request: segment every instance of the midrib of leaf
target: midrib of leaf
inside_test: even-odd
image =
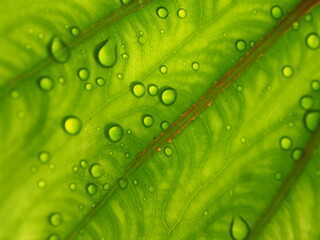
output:
[[[176,136],[205,109],[211,105],[211,103],[237,79],[246,72],[246,70],[270,48],[280,36],[286,32],[292,25],[296,21],[314,7],[320,3],[320,0],[304,0],[299,4],[270,32],[263,38],[236,64],[213,85],[205,94],[174,122],[170,126],[166,131],[162,133],[143,150],[128,166],[122,173],[120,179],[125,177],[149,159],[155,152],[160,151],[162,147]],[[305,167],[317,148],[320,142],[320,125],[313,134],[306,146],[302,157],[291,170],[268,206],[252,228],[246,239],[256,239],[259,235],[264,226],[268,223],[290,191],[292,187],[298,180]],[[104,195],[99,203],[87,213],[80,223],[76,226],[67,238],[67,240],[71,240],[76,238],[80,229],[84,228],[96,213],[107,203],[109,199],[118,188],[115,182],[109,192]],[[145,3],[153,1],[151,0],[146,0]]]

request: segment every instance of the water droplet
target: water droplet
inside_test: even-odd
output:
[[[123,53],[122,56],[122,57],[124,60],[128,60],[129,56],[127,53]]]
[[[318,110],[314,110],[316,111],[312,111],[306,112],[306,114],[304,116],[304,124],[307,130],[311,132],[314,132],[316,130],[320,123],[320,111]]]
[[[56,234],[52,234],[46,239],[49,240],[60,240],[60,237]]]
[[[243,87],[240,85],[237,86],[237,91],[240,92],[244,91],[243,90]]]
[[[141,118],[142,124],[146,127],[151,127],[153,125],[154,121],[154,119],[152,115],[148,114],[144,114],[144,116],[143,114]]]
[[[230,234],[233,240],[244,240],[247,236],[250,230],[248,223],[240,216],[238,217],[233,217],[231,222],[230,229]]]
[[[49,223],[54,227],[56,227],[62,224],[63,219],[61,213],[55,212],[56,213],[52,213],[49,217]]]
[[[143,83],[139,82],[133,82],[132,84],[131,82],[130,89],[132,93],[135,97],[139,98],[143,96],[144,96],[145,92],[145,87]]]
[[[309,34],[308,34],[306,38],[306,45],[311,49],[318,49],[320,45],[320,38],[318,34],[314,32]]]
[[[177,93],[176,90],[170,87],[165,87],[160,90],[159,98],[162,104],[169,106],[175,103],[177,97]]]
[[[155,192],[155,187],[153,186],[149,186],[148,191],[151,193]]]
[[[80,31],[81,30],[77,27],[71,27],[70,32],[73,36],[75,36],[79,35]]]
[[[124,6],[125,5],[131,2],[133,0],[121,0],[121,2]]]
[[[94,90],[93,89],[93,85],[90,83],[86,83],[84,86],[85,90],[90,91]]]
[[[54,83],[52,79],[48,77],[43,77],[39,79],[38,84],[41,90],[45,91],[49,91],[54,87]]]
[[[158,8],[157,8],[156,12],[158,16],[159,17],[163,19],[167,18],[167,17],[169,14],[168,10],[164,7],[160,7]]]
[[[72,135],[76,135],[80,132],[82,127],[82,123],[80,119],[78,117],[74,116],[68,116],[63,119],[63,128],[67,134]]]
[[[98,77],[96,80],[96,84],[99,86],[104,86],[105,85],[105,81],[102,77]]]
[[[77,173],[79,170],[80,169],[76,166],[75,165],[72,169],[74,173]]]
[[[69,184],[69,188],[71,191],[75,191],[77,187],[76,183],[71,183]]]
[[[171,147],[167,146],[164,148],[164,154],[168,157],[173,155],[173,149]]]
[[[63,77],[59,77],[58,80],[58,81],[60,84],[64,84],[65,83],[65,79]]]
[[[121,80],[122,80],[124,76],[123,75],[122,73],[118,73],[117,76],[118,79]]]
[[[277,172],[274,177],[275,177],[276,180],[279,181],[281,180],[283,176],[282,177],[282,173],[278,172]]]
[[[132,130],[130,129],[128,129],[127,132],[128,135],[131,135],[132,134]]]
[[[291,148],[293,144],[293,143],[290,137],[285,136],[281,138],[279,142],[280,143],[280,147],[284,150],[286,151],[291,149]]]
[[[84,81],[88,79],[90,75],[89,70],[86,68],[80,68],[78,71],[78,77],[82,80]]]
[[[105,134],[108,139],[112,142],[118,142],[122,139],[123,135],[123,128],[118,124],[114,123],[110,123],[105,126]]]
[[[83,169],[87,168],[88,164],[86,160],[82,160],[80,161],[80,165]]]
[[[305,15],[304,18],[306,22],[311,22],[313,19],[312,15],[310,14],[312,13],[309,13]]]
[[[142,45],[145,43],[145,40],[143,36],[139,36],[138,39],[138,43]]]
[[[239,51],[243,51],[247,48],[247,44],[244,40],[240,39],[236,41],[235,45],[237,50]]]
[[[165,33],[165,30],[164,29],[160,29],[160,33],[163,34]]]
[[[98,190],[97,186],[93,183],[89,183],[87,186],[87,190],[88,194],[93,195],[95,195],[96,194]]]
[[[98,178],[102,176],[103,172],[103,167],[99,164],[93,164],[90,169],[90,173],[93,178]]]
[[[297,160],[295,161],[299,160],[303,153],[303,149],[299,148],[295,148],[294,150],[293,148],[292,155],[293,160]]]
[[[170,125],[168,121],[163,121],[161,124],[161,129],[164,131],[168,129]]]
[[[313,80],[311,83],[311,89],[314,91],[320,91],[320,81],[318,80]]]
[[[148,92],[150,96],[156,96],[158,93],[158,87],[154,84],[149,84],[148,87]]]
[[[134,185],[138,185],[138,180],[136,179],[134,179],[133,182]]]
[[[254,47],[255,43],[255,41],[250,41],[249,44],[250,47]]]
[[[289,78],[293,76],[294,72],[293,68],[289,65],[287,65],[283,67],[282,70],[282,75],[287,78]]]
[[[272,17],[276,19],[280,19],[283,15],[283,11],[281,7],[277,5],[276,5],[272,7],[270,13]]]
[[[42,179],[38,180],[37,184],[40,189],[42,189],[46,187],[46,181]]]
[[[125,156],[128,160],[130,158],[130,154],[127,152],[126,154],[125,152]]]
[[[183,19],[187,17],[187,11],[184,9],[182,8],[178,10],[177,13],[178,17]]]
[[[127,187],[128,183],[126,179],[122,178],[118,180],[120,181],[118,182],[120,187],[120,188],[125,189]]]
[[[200,64],[197,62],[193,62],[192,64],[192,68],[194,71],[198,71],[200,68]]]
[[[204,216],[208,216],[209,213],[208,210],[204,210],[203,213]]]
[[[85,209],[84,208],[84,207],[81,203],[79,206],[80,211],[81,210]]]
[[[312,96],[307,95],[302,97],[301,96],[300,102],[299,102],[302,109],[307,110],[311,109],[314,105],[314,100]]]
[[[18,91],[13,89],[13,90],[10,91],[10,94],[11,98],[15,99],[19,97],[19,92]]]
[[[110,187],[110,183],[106,183],[103,185],[103,189],[106,191],[108,191],[109,190],[111,186]]]
[[[230,128],[232,128],[230,124],[227,124],[226,126],[226,130],[228,130],[228,131],[232,129]]]
[[[47,163],[50,159],[50,154],[48,152],[44,151],[42,152],[40,152],[39,155],[39,161],[42,163]]]
[[[292,25],[292,29],[294,30],[298,30],[300,27],[300,26],[299,22],[294,22]]]
[[[95,49],[95,58],[96,60],[102,67],[109,68],[113,67],[116,64],[118,56],[117,55],[117,46],[114,40],[110,38],[100,43]]]
[[[165,74],[168,72],[168,69],[166,65],[161,65],[159,68],[160,73]]]
[[[63,42],[61,38],[57,36],[54,36],[51,40],[49,44],[49,53],[54,60],[59,63],[64,63],[68,61],[70,57],[70,50],[67,45]]]

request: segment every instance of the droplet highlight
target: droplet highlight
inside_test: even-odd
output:
[[[244,40],[240,39],[236,41],[235,45],[237,50],[241,52],[245,50],[247,48],[247,44]]]
[[[78,77],[81,78],[79,79],[84,81],[88,80],[88,79],[90,75],[89,70],[86,68],[80,68],[78,71]]]
[[[157,95],[159,90],[158,87],[154,84],[149,84],[148,87],[148,92],[150,96],[156,96]]]
[[[87,193],[90,195],[95,195],[96,194],[98,190],[97,186],[93,183],[89,183],[87,186]]]

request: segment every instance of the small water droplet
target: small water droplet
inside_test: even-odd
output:
[[[241,143],[244,144],[248,141],[247,140],[246,137],[242,137],[241,139]]]
[[[163,34],[165,33],[165,30],[164,29],[160,29],[160,33]]]
[[[154,119],[152,115],[148,114],[144,114],[144,116],[143,114],[141,118],[142,124],[146,127],[151,127],[153,125],[154,121]]]
[[[64,63],[68,61],[70,57],[70,50],[67,45],[63,42],[61,38],[57,36],[54,36],[51,40],[49,44],[49,53],[52,58],[57,62],[60,63]]]
[[[37,186],[41,189],[42,189],[46,187],[46,181],[42,179],[40,179],[39,181],[38,179]]]
[[[131,2],[133,0],[121,0],[121,2],[124,6],[125,5]]]
[[[192,64],[192,68],[194,71],[198,71],[200,68],[200,64],[197,62],[193,62]]]
[[[111,68],[112,67],[116,64],[118,56],[117,51],[117,46],[115,42],[112,38],[110,38],[102,42],[96,47],[94,51],[95,53],[95,58],[98,63],[99,64],[103,67],[107,68]]]
[[[73,166],[72,170],[73,170],[74,173],[77,173],[79,170],[78,166]]]
[[[313,80],[311,83],[311,89],[314,91],[320,91],[320,81],[318,80]]]
[[[49,77],[44,77],[40,78],[38,82],[38,86],[39,86],[41,90],[45,91],[49,91],[54,87],[54,83],[52,79]]]
[[[13,89],[13,90],[10,91],[10,94],[11,98],[15,99],[19,97],[19,95],[20,95],[18,91]]]
[[[98,190],[97,186],[93,183],[89,183],[87,186],[87,193],[91,195],[95,195],[96,194]]]
[[[128,129],[127,132],[128,135],[131,135],[132,134],[132,130],[130,129]]]
[[[168,69],[166,65],[161,65],[159,68],[160,73],[165,74],[168,72]]]
[[[77,27],[71,27],[70,32],[73,36],[75,36],[79,35],[80,31],[81,30]]]
[[[93,85],[90,83],[85,83],[84,85],[84,89],[88,91],[92,91],[93,89]]]
[[[80,166],[84,169],[87,168],[88,164],[89,163],[85,160],[81,160],[80,162]]]
[[[65,79],[63,77],[59,77],[58,80],[58,81],[60,84],[64,84],[65,83]]]
[[[243,90],[243,87],[240,85],[237,86],[237,91],[240,92],[244,91]]]
[[[167,18],[169,14],[168,10],[164,7],[161,7],[157,8],[156,12],[158,16],[159,17],[163,19]]]
[[[148,191],[151,193],[155,192],[155,187],[153,186],[149,186]]]
[[[66,133],[70,135],[76,135],[80,132],[82,127],[82,123],[80,119],[78,117],[74,116],[68,116],[63,119],[63,128]]]
[[[287,65],[283,67],[282,70],[282,75],[287,78],[289,78],[293,76],[294,72],[293,68],[289,65]]]
[[[314,100],[312,96],[307,95],[300,98],[300,107],[305,110],[307,110],[311,109],[314,105]]]
[[[40,152],[39,155],[39,161],[42,163],[47,163],[50,159],[50,154],[46,151],[42,151],[44,152]]]
[[[316,130],[320,123],[320,111],[318,110],[314,110],[316,111],[308,111],[304,116],[304,124],[307,130],[311,132],[317,131]]]
[[[240,39],[236,41],[235,45],[237,50],[241,52],[242,51],[244,51],[247,47],[247,43],[242,39]]]
[[[184,9],[182,8],[178,10],[177,13],[178,17],[183,19],[187,17],[187,11]]]
[[[149,84],[148,87],[148,92],[150,96],[156,96],[157,95],[159,90],[158,91],[158,87],[154,84]]]
[[[168,129],[170,125],[168,121],[163,121],[160,126],[163,131],[164,131]]]
[[[56,227],[62,224],[63,220],[61,213],[55,212],[56,213],[52,213],[49,217],[49,223],[54,227]]]
[[[320,45],[320,38],[318,34],[314,32],[309,34],[308,34],[306,38],[306,45],[311,49],[318,49]]]
[[[160,91],[159,98],[161,103],[167,106],[169,106],[175,103],[177,97],[177,93],[176,90],[170,87],[163,87]]]
[[[165,147],[164,148],[164,154],[168,157],[173,155],[173,149],[171,147],[167,146]]]
[[[293,22],[292,27],[293,30],[297,30],[301,27],[300,26],[299,22]]]
[[[129,152],[125,153],[125,158],[129,159],[130,158],[130,154],[128,153]]]
[[[79,206],[80,211],[81,210],[85,209],[84,208],[84,207],[81,203]]]
[[[208,216],[209,213],[208,210],[204,210],[203,213],[204,216]]]
[[[244,240],[247,236],[250,230],[248,223],[240,216],[238,217],[233,217],[231,223],[229,232],[233,240]]]
[[[280,144],[281,149],[286,150],[284,151],[290,150],[293,144],[292,139],[290,137],[286,136],[285,136],[281,138],[279,142]]]
[[[304,16],[304,20],[307,22],[311,22],[313,19],[312,15],[310,14],[312,13],[309,13]]]
[[[77,187],[76,183],[71,183],[69,184],[69,188],[71,191],[75,191]]]
[[[112,142],[118,142],[122,139],[123,135],[123,128],[118,124],[114,123],[110,123],[105,126],[105,134],[108,139]]]
[[[85,81],[89,78],[90,74],[88,69],[86,68],[80,68],[78,71],[78,76],[80,79],[81,80]]]
[[[303,153],[303,149],[299,148],[295,148],[294,150],[293,148],[292,155],[293,160],[297,160],[295,161],[299,160]]]
[[[280,181],[281,180],[283,176],[282,177],[282,173],[278,172],[274,175],[275,180]]]
[[[145,40],[144,36],[139,36],[138,39],[138,43],[142,45],[145,43]]]
[[[136,179],[134,179],[133,182],[134,185],[138,185],[139,181]]]
[[[99,86],[104,86],[105,85],[105,81],[102,77],[98,77],[96,80],[96,84]]]
[[[124,78],[123,74],[122,73],[118,73],[117,76],[118,79],[121,80]]]
[[[109,190],[111,186],[110,183],[106,183],[103,185],[103,189],[106,191],[108,191]]]
[[[128,60],[129,56],[127,53],[123,53],[122,56],[122,57],[124,60]]]
[[[128,183],[126,179],[122,178],[121,179],[120,178],[118,182],[120,187],[120,188],[125,189],[127,187]]]
[[[93,164],[90,168],[89,173],[90,171],[91,176],[94,178],[98,178],[102,176],[103,172],[103,167],[99,164]]]
[[[232,125],[228,124],[226,126],[226,130],[230,131],[232,127],[230,126]]]
[[[272,17],[276,19],[280,19],[283,15],[283,11],[281,7],[277,5],[276,5],[272,7],[270,13]]]
[[[143,83],[139,82],[136,81],[136,82],[131,83],[130,88],[131,92],[135,97],[140,98],[145,95],[145,87]]]
[[[49,240],[60,240],[60,237],[56,234],[52,234],[46,239]]]

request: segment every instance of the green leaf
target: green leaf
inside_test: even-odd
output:
[[[319,156],[320,126],[320,71],[318,66],[320,17],[319,1],[307,0],[260,1],[246,0],[155,1],[150,0],[60,1],[3,0],[0,4],[2,12],[0,19],[0,107],[1,111],[0,120],[0,216],[2,220],[0,238],[5,240],[114,239],[184,239],[319,239],[320,168]]]

